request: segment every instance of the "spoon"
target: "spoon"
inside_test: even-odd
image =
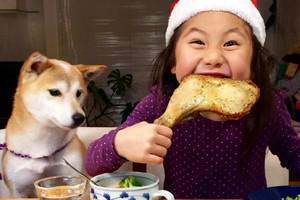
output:
[[[81,172],[73,166],[66,160],[63,158],[64,161],[66,165],[67,165],[77,172],[78,173],[85,177],[85,178],[96,185],[97,185],[97,183],[91,179],[86,175]]]

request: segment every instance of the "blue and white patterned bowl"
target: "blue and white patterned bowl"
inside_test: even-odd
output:
[[[286,197],[289,197],[294,199],[298,195],[300,195],[300,186],[274,186],[276,187],[272,187],[261,189],[256,190],[251,192],[245,196],[244,200],[281,200],[282,198],[286,199]]]
[[[117,172],[113,173],[107,173],[96,176],[91,179],[98,184],[96,185],[90,181],[91,188],[90,195],[90,199],[95,200],[155,200],[161,198],[159,197],[163,197],[169,200],[174,200],[174,196],[169,192],[165,190],[159,190],[158,185],[159,181],[158,177],[148,173],[134,172],[130,172],[120,173]],[[135,176],[138,180],[142,182],[143,187],[125,188],[117,188],[118,183],[125,177],[131,175]]]

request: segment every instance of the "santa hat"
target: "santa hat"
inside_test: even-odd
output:
[[[266,35],[264,22],[262,17],[256,7],[256,0],[177,0],[172,6],[167,29],[165,37],[166,37],[166,44],[168,44],[170,39],[172,36],[176,28],[193,16],[201,12],[206,11],[226,11],[236,15],[242,19],[249,24],[252,28],[254,34],[262,46],[264,44]]]

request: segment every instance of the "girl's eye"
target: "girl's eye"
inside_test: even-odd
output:
[[[80,91],[79,89],[76,93],[76,97],[80,97],[82,93],[81,89]]]
[[[239,44],[235,41],[229,41],[225,43],[224,46],[228,47],[226,46],[232,46],[237,45]]]
[[[205,45],[203,44],[205,43],[200,40],[196,40],[192,41],[192,44],[203,45]]]
[[[50,95],[55,96],[61,96],[61,92],[59,90],[55,89],[50,89],[49,91]]]

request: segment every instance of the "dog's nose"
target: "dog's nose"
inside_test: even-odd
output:
[[[76,114],[73,114],[72,118],[74,123],[73,123],[72,127],[76,127],[80,125],[84,120],[85,118],[83,114],[79,113],[74,113]]]

